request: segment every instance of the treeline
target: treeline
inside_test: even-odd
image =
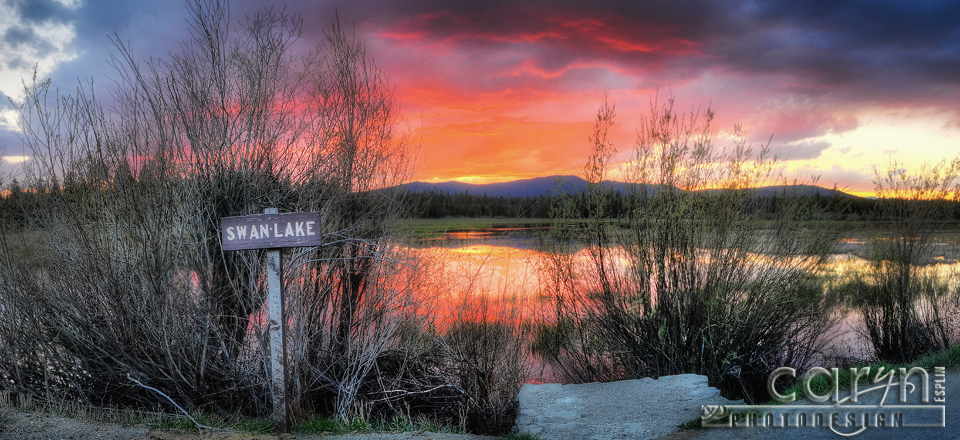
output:
[[[15,179],[2,193],[3,197],[0,200],[0,220],[2,224],[14,226],[19,228],[25,226],[25,217],[20,207],[23,200],[23,192],[18,182]]]
[[[486,218],[494,217],[517,218],[550,218],[551,207],[558,199],[554,196],[490,196],[486,194],[472,194],[465,191],[452,193],[432,190],[421,192],[408,192],[405,197],[408,204],[408,215],[413,218],[432,219],[450,217],[463,217]],[[779,195],[767,195],[755,197],[752,203],[743,208],[760,213],[760,219],[771,220],[777,218],[785,205],[785,201],[796,197],[808,199],[819,213],[823,213],[833,220],[846,221],[881,221],[885,218],[880,212],[878,199],[857,197],[842,194],[832,195],[801,195],[784,193]],[[637,200],[646,198],[639,195],[610,190],[604,193],[605,203],[610,218],[623,218],[630,215],[630,210],[640,205]],[[566,199],[580,200],[574,205],[580,207],[580,218],[587,218],[590,214],[585,207],[586,192],[562,196]],[[960,202],[953,202],[951,220],[960,221]],[[716,192],[702,192],[703,197],[711,197]]]
[[[453,193],[432,190],[423,192],[408,192],[404,195],[406,215],[411,218],[432,219],[451,217],[484,218],[549,218],[552,206],[559,200],[554,196],[490,196],[486,194],[472,194],[465,191]],[[831,219],[841,221],[882,221],[885,217],[880,213],[878,199],[839,195],[829,196],[817,194],[800,196],[785,194],[755,197],[753,204],[746,208],[759,213],[762,219],[773,220],[779,215],[788,197],[809,198],[819,213],[824,213]],[[30,190],[24,190],[18,180],[14,180],[3,189],[0,199],[0,218],[9,226],[22,227],[27,225],[28,213],[42,206],[44,197]],[[624,218],[630,215],[630,210],[640,206],[638,202],[639,196],[609,190],[604,196],[610,218]],[[586,193],[564,195],[565,200],[581,200],[575,206],[585,207]],[[960,202],[953,202],[950,219],[954,221],[960,221]],[[84,193],[86,188],[65,188],[66,193]],[[590,214],[583,207],[580,218],[587,218]],[[705,193],[703,197],[710,197],[712,193]]]
[[[409,215],[414,218],[474,217],[540,218],[549,218],[551,197],[545,196],[489,196],[485,193],[481,195],[477,195],[466,192],[451,193],[433,190],[425,192],[407,192],[406,198],[409,208]]]

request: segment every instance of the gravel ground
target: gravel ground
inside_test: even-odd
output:
[[[282,435],[241,433],[225,431],[207,431],[202,434],[191,432],[165,431],[145,426],[98,423],[43,414],[18,412],[7,408],[0,410],[0,440],[54,440],[107,439],[128,440],[132,439],[163,440],[307,440],[327,439],[332,440],[470,440],[493,439],[492,437],[424,432],[405,432],[401,433],[377,432],[319,435]]]
[[[150,427],[128,426],[113,424],[101,424],[43,414],[17,412],[10,409],[3,409],[0,415],[0,439],[41,439],[46,440],[75,439],[116,439],[121,440],[146,438],[150,431]]]

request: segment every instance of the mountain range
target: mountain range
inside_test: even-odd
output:
[[[587,182],[578,176],[566,175],[556,175],[504,182],[485,184],[473,184],[453,181],[434,183],[417,181],[401,185],[401,188],[414,192],[428,192],[432,191],[451,194],[466,193],[477,196],[486,195],[492,197],[537,197],[561,193],[573,193],[583,191],[586,187]],[[818,195],[829,197],[836,195],[851,197],[857,197],[838,190],[825,188],[813,185],[796,185],[795,189],[802,195]],[[783,193],[791,186],[778,185],[755,188],[759,196],[766,196]],[[610,181],[605,181],[605,183],[619,192],[625,192],[627,184],[622,182]]]

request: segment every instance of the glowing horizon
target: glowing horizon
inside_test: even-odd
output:
[[[418,167],[412,181],[489,183],[560,174],[579,174],[591,147],[588,140],[598,107],[606,100],[618,107],[611,138],[621,155],[631,149],[640,117],[648,113],[651,99],[675,98],[677,113],[715,111],[713,125],[717,148],[728,148],[735,124],[742,124],[751,145],[766,144],[783,160],[785,178],[808,182],[819,175],[818,185],[859,194],[872,194],[874,167],[883,169],[891,159],[916,170],[922,163],[954,158],[960,150],[960,55],[960,5],[881,0],[868,5],[845,1],[823,4],[736,1],[719,3],[696,0],[668,3],[615,0],[599,4],[568,0],[534,1],[517,4],[480,2],[437,3],[420,0],[398,0],[376,3],[333,0],[329,2],[292,2],[285,11],[304,17],[303,37],[294,45],[301,50],[326,41],[323,33],[337,17],[364,42],[368,55],[392,81],[404,121],[400,126],[420,146]],[[116,73],[101,60],[110,59],[110,34],[130,41],[139,61],[171,52],[187,36],[186,10],[143,1],[117,8],[86,1],[52,0],[39,10],[22,1],[2,7],[8,18],[0,21],[0,31],[9,36],[0,46],[10,63],[0,67],[0,91],[16,100],[28,67],[38,63],[40,77],[49,76],[61,90],[75,90],[77,78],[111,78]],[[13,106],[0,108],[0,149],[19,151]],[[232,0],[233,21],[272,5],[264,0]]]

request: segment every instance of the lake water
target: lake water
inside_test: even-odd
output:
[[[537,248],[537,235],[543,228],[487,228],[450,231],[437,238],[420,241],[414,250],[443,262],[443,269],[452,284],[449,294],[454,303],[451,310],[483,306],[489,315],[493,314],[514,319],[524,319],[550,312],[547,293],[542,291],[539,278],[544,272],[541,267],[545,254]],[[826,268],[827,274],[841,280],[858,273],[865,273],[870,270],[869,263],[863,258],[866,240],[861,236],[853,235],[838,240],[837,254],[832,255]],[[833,338],[830,343],[838,353],[866,356],[870,346],[856,331],[857,315],[847,314],[831,332]],[[956,247],[939,241],[935,246],[934,262],[926,269],[936,271],[951,280],[952,288],[956,289],[960,265],[956,261]]]

